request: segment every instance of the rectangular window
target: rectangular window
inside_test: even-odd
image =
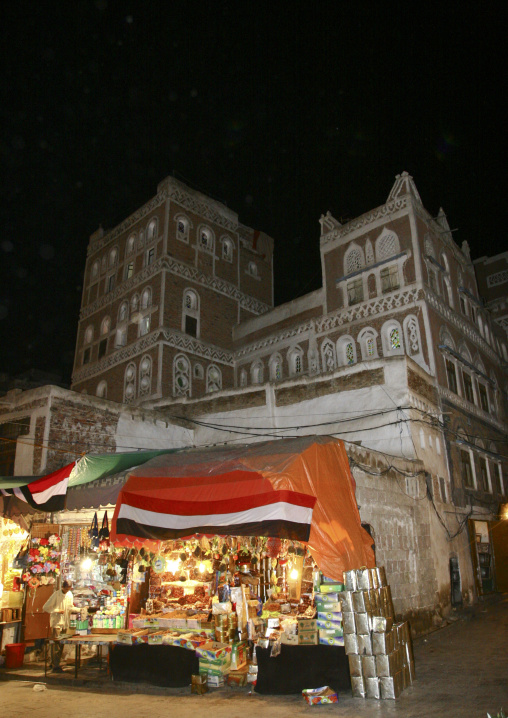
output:
[[[464,393],[465,397],[469,402],[474,403],[474,395],[471,376],[467,373],[463,371],[462,373],[464,389]]]
[[[489,412],[489,407],[488,403],[487,390],[484,384],[480,383],[478,383],[480,402],[481,407],[485,412]]]
[[[446,370],[448,382],[449,389],[457,395],[457,380],[455,364],[451,361],[447,359],[445,363],[446,363]]]
[[[125,274],[125,279],[128,279],[132,277],[134,273],[134,262],[130,262],[126,265]]]
[[[0,442],[0,476],[14,476],[14,467],[16,455],[18,437],[28,434],[30,429],[30,418],[24,417],[11,422],[0,424],[0,438],[4,440]]]
[[[116,348],[120,348],[126,346],[127,340],[127,333],[125,329],[119,329],[121,330],[117,330],[116,334],[115,345]]]
[[[383,293],[389,292],[399,288],[399,283],[398,268],[395,266],[382,269],[380,274],[381,280],[381,287]]]
[[[442,502],[445,503],[449,502],[448,501],[447,497],[446,484],[445,480],[443,477],[439,477],[440,489]]]
[[[89,347],[88,347],[84,350],[83,355],[83,365],[88,364],[90,361],[91,352],[91,348]]]
[[[486,459],[481,456],[479,461],[480,471],[480,487],[483,491],[490,492],[490,488],[488,479],[488,475]]]
[[[467,306],[465,301],[463,297],[461,295],[460,300],[460,305],[461,311],[463,315],[468,316]]]
[[[153,247],[147,251],[146,256],[146,266],[147,266],[153,263],[155,259],[155,248]]]
[[[185,320],[185,333],[193,337],[197,337],[197,318],[186,315]]]
[[[107,277],[106,282],[106,293],[110,293],[114,289],[115,285],[115,276],[114,274]]]
[[[104,338],[106,339],[102,339],[99,343],[98,350],[98,359],[100,359],[106,354],[107,348],[107,338]]]
[[[150,330],[150,317],[149,315],[144,317],[143,318],[140,323],[140,329],[139,333],[141,337],[142,336],[148,334]]]
[[[363,292],[363,283],[362,279],[357,279],[347,284],[348,300],[348,304],[351,305],[358,303],[362,301],[364,297]]]
[[[502,496],[504,495],[502,472],[501,464],[497,464],[496,467],[495,475],[497,480],[497,490],[499,495]]]
[[[474,488],[473,476],[471,464],[471,460],[470,453],[466,450],[460,450],[461,470],[464,487],[469,488]]]

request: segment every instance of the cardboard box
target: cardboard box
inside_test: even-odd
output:
[[[325,638],[338,637],[343,638],[343,633],[341,629],[324,629],[320,628],[318,632],[319,634],[319,638]]]
[[[192,675],[191,680],[191,693],[198,694],[203,694],[208,692],[207,676],[201,675]]]
[[[316,629],[315,631],[308,631],[298,634],[298,645],[317,645],[319,641],[318,633]]]
[[[318,613],[321,612],[330,613],[340,613],[342,609],[342,603],[339,601],[323,601],[319,600],[321,601],[316,601],[316,605]]]
[[[302,691],[302,695],[309,705],[319,705],[337,703],[338,701],[338,697],[337,693],[327,686],[324,686],[320,688],[310,689],[306,689]]]
[[[318,640],[320,644],[332,646],[344,646],[344,637],[340,636],[335,636],[321,637],[321,634]]]
[[[317,619],[298,619],[297,621],[298,629],[298,633],[313,632],[317,632]]]
[[[247,664],[243,667],[236,670],[231,670],[227,677],[227,684],[235,686],[243,686],[247,685],[248,673],[249,673]]]
[[[314,592],[314,599],[317,604],[325,602],[341,602],[341,598],[343,594],[336,591],[337,592]]]
[[[195,649],[197,654],[207,660],[215,660],[229,655],[229,661],[232,648],[230,644],[223,644],[213,641],[209,641]]]
[[[223,676],[216,676],[210,675],[208,676],[207,677],[207,683],[208,687],[218,688],[219,687],[223,687],[225,684],[225,680]]]
[[[299,645],[299,638],[297,634],[294,634],[283,632],[281,636],[281,643],[287,645]]]
[[[330,583],[328,584],[321,584],[319,588],[319,593],[323,594],[338,593],[344,591],[344,585],[339,583]]]
[[[340,630],[342,636],[343,629],[342,622],[340,618],[337,620],[335,617],[342,614],[318,614],[317,625],[317,629],[331,629]],[[328,619],[328,616],[331,616],[335,618]]]

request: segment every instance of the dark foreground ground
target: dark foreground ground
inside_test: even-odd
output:
[[[417,681],[395,701],[379,701],[355,699],[348,693],[340,693],[338,705],[309,707],[300,696],[258,696],[249,687],[212,690],[203,696],[192,695],[189,689],[163,689],[95,682],[91,671],[83,670],[81,685],[72,685],[73,673],[70,669],[63,677],[51,678],[46,682],[46,691],[34,692],[34,668],[19,670],[14,674],[23,680],[14,680],[13,673],[0,669],[0,716],[25,716],[28,711],[39,718],[96,718],[101,715],[110,718],[165,718],[169,715],[179,718],[197,718],[210,715],[226,718],[284,718],[308,714],[338,715],[348,718],[399,716],[406,718],[486,718],[488,712],[494,717],[503,708],[508,714],[508,594],[498,600],[465,613],[449,625],[414,643]]]

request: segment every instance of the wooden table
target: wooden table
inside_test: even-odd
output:
[[[97,654],[100,670],[102,661],[100,648],[105,645],[109,646],[116,642],[117,636],[113,634],[104,635],[100,634],[78,635],[71,635],[65,634],[57,639],[47,639],[45,655],[45,677],[47,674],[47,644],[52,642],[75,646],[75,678],[77,678],[81,659],[81,647],[85,645],[97,646]]]

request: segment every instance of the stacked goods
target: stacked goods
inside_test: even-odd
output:
[[[196,649],[196,652],[199,657],[199,674],[206,677],[208,686],[215,687],[224,686],[225,680],[231,669],[231,661],[232,645],[222,644],[217,642],[209,641]]]
[[[320,574],[315,574],[314,587],[314,599],[317,611],[316,628],[318,632],[318,643],[327,645],[344,646],[342,608],[341,597],[343,594],[344,585],[321,576]]]
[[[410,632],[408,622],[394,623],[394,612],[390,589],[387,584],[384,568],[354,570],[345,572],[344,577],[346,590],[341,594],[345,650],[349,660],[353,696],[380,699],[394,699],[411,684],[415,676],[414,662]]]

